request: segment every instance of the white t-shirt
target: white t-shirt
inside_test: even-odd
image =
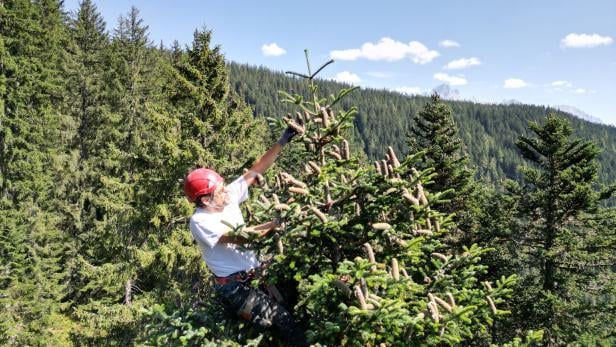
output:
[[[202,256],[211,272],[220,277],[226,277],[233,273],[240,271],[245,271],[261,266],[253,251],[247,250],[240,250],[238,245],[230,243],[217,243],[221,236],[230,231],[229,227],[221,222],[223,220],[235,226],[244,224],[244,220],[239,205],[248,198],[248,185],[242,175],[240,177],[227,186],[229,197],[229,203],[222,212],[210,212],[198,207],[190,219],[190,225],[191,233],[201,249]]]

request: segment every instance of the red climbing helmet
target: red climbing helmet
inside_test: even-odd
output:
[[[186,178],[184,185],[184,191],[187,197],[190,201],[195,202],[197,198],[203,195],[209,194],[215,191],[217,186],[225,181],[217,172],[210,169],[204,168],[200,168],[190,172]]]

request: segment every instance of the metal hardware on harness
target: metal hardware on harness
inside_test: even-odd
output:
[[[218,277],[214,276],[213,279],[215,284],[220,285],[225,285],[232,282],[245,282],[251,280],[255,277],[253,272],[240,271],[232,274],[226,277]]]

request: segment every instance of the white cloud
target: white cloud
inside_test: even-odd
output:
[[[556,80],[558,81],[553,81],[551,84],[551,86],[556,87],[572,87],[572,85],[569,81],[561,80]]]
[[[571,33],[561,40],[561,47],[578,48],[589,48],[598,46],[603,45],[610,45],[613,41],[612,37],[607,36],[603,36],[596,34],[581,34]]]
[[[511,78],[504,81],[504,88],[513,89],[522,88],[528,86],[528,84],[524,81],[520,79],[515,78]]]
[[[433,78],[437,80],[448,84],[452,86],[461,85],[465,85],[468,83],[466,79],[462,77],[458,76],[451,76],[445,73],[437,73],[433,75]]]
[[[263,55],[268,56],[278,56],[286,54],[286,50],[278,46],[277,43],[273,42],[269,44],[264,44],[261,48]]]
[[[393,90],[402,94],[411,95],[421,94],[421,89],[418,87],[398,87]]]
[[[473,66],[477,65],[481,65],[482,63],[479,59],[475,57],[470,57],[472,58],[464,58],[456,60],[449,62],[445,67],[444,65],[444,69],[464,69]]]
[[[577,88],[575,91],[575,93],[579,94],[583,94],[587,92],[587,90],[582,88]]]
[[[430,50],[425,46],[421,43],[417,41],[413,41],[409,43],[409,51],[411,59],[416,63],[420,64],[424,64],[429,62],[440,55],[437,51]]]
[[[458,42],[451,40],[444,40],[439,43],[439,46],[446,48],[459,47],[460,47],[460,44]]]
[[[407,44],[399,41],[394,40],[388,37],[384,37],[376,43],[366,42],[358,49],[336,50],[330,52],[330,57],[334,59],[343,60],[355,60],[362,58],[372,60],[397,61],[406,58],[410,58],[414,63],[425,64],[431,61],[439,55],[438,51],[430,50],[424,45],[417,41],[412,41]]]
[[[347,50],[339,50],[331,51],[329,56],[333,59],[340,60],[350,60],[352,61],[358,59],[361,55],[361,51],[358,49],[349,49]]]
[[[361,81],[360,77],[356,74],[347,71],[343,71],[343,72],[338,73],[334,78],[335,81],[344,83],[353,84],[357,84]]]

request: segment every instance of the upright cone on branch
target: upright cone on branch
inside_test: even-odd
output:
[[[287,211],[291,210],[290,206],[289,205],[280,203],[281,204],[278,204],[274,205],[274,209],[278,210],[279,211]]]
[[[284,249],[282,240],[280,237],[280,235],[276,234],[275,236],[276,246],[277,250],[280,255],[283,255],[284,253]]]
[[[428,303],[428,307],[431,314],[432,319],[437,323],[440,321],[440,316],[439,311],[437,305],[434,301],[429,301]]]
[[[309,161],[308,164],[317,174],[321,174],[321,169],[318,164],[317,164],[313,161]]]
[[[372,266],[372,271],[375,271],[376,269],[376,261],[374,253],[372,246],[368,243],[365,243],[364,246],[367,255],[370,263],[375,265]]]
[[[357,298],[359,302],[361,310],[367,310],[368,308],[365,298],[361,289],[358,284],[354,286],[354,291]]]
[[[375,230],[389,230],[391,227],[391,225],[387,223],[373,223],[372,226]]]
[[[342,155],[342,153],[339,147],[340,146],[335,145],[337,144],[332,144],[332,150],[337,153]]]
[[[305,184],[305,183],[293,178],[291,178],[290,180],[289,178],[289,183],[290,183],[299,188],[305,189],[309,187]]]
[[[419,200],[412,195],[405,187],[403,190],[403,197],[408,201],[412,203],[413,205],[418,206],[420,205]]]
[[[376,170],[379,175],[382,175],[383,173],[381,167],[381,165],[379,161],[376,161],[374,162]]]
[[[260,200],[267,206],[271,205],[271,203],[267,197],[262,194],[260,194],[259,197]]]
[[[296,131],[299,135],[303,134],[305,130],[304,129],[303,127],[299,125],[295,122],[293,120],[289,120],[287,123],[287,125]]]
[[[328,153],[326,154],[328,154],[338,160],[342,160],[342,159],[341,155],[337,152],[330,150],[326,152]]]
[[[343,156],[345,160],[349,160],[350,158],[350,154],[349,143],[346,139],[344,140],[343,141],[343,146],[342,148]]]
[[[383,176],[388,177],[390,176],[389,171],[388,167],[389,167],[386,160],[382,160],[381,163],[381,165]]]
[[[392,258],[391,262],[392,268],[392,273],[394,280],[398,281],[400,278],[400,273],[397,259],[396,258]]]
[[[327,222],[327,218],[326,215],[316,208],[314,207],[310,207],[311,211],[320,219],[322,223],[326,223]]]
[[[423,186],[421,184],[417,184],[417,192],[418,198],[421,204],[424,205],[428,205],[428,200],[427,200]]]
[[[400,167],[401,165],[392,147],[390,146],[388,146],[388,153],[393,167],[396,168]]]
[[[434,252],[430,254],[437,258],[438,258],[444,262],[446,262],[450,259],[442,253]]]
[[[497,314],[497,309],[492,298],[488,295],[486,298],[488,302],[490,308],[492,312],[492,313]]]
[[[454,307],[455,309],[456,305],[455,300],[453,296],[449,291],[446,295],[447,295],[449,302],[449,303],[453,309]]]
[[[335,114],[333,110],[333,108],[332,110],[329,106],[326,108],[329,114],[330,122],[335,122],[336,120]]]
[[[452,306],[448,303],[442,299],[435,295],[432,295],[433,300],[444,308],[449,312],[451,313],[453,310]]]
[[[302,195],[309,195],[308,190],[296,187],[289,187],[288,190],[289,192]]]
[[[326,109],[327,108],[322,107],[321,110],[321,114],[323,125],[325,128],[329,127],[330,123],[329,115]]]

